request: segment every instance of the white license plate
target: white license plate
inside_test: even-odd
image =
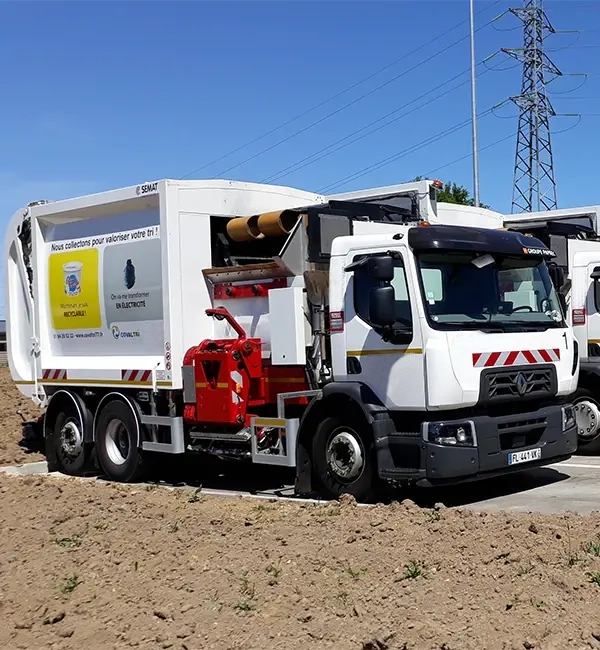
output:
[[[511,465],[533,461],[541,458],[541,448],[537,448],[533,449],[517,452],[515,452],[508,454],[508,464]]]

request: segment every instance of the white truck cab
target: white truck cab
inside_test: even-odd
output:
[[[569,408],[559,402],[576,388],[578,372],[578,345],[566,322],[545,262],[555,255],[540,242],[511,232],[463,227],[421,224],[399,228],[395,234],[342,237],[333,243],[330,272],[331,355],[334,380],[324,388],[327,394],[349,393],[356,403],[371,409],[380,473],[388,479],[424,478],[436,482],[507,471],[522,461],[543,460],[547,455],[569,456],[576,446]]]
[[[530,233],[558,252],[550,270],[560,298],[564,305],[568,322],[572,327],[579,346],[581,365],[578,388],[573,398],[578,428],[579,448],[582,453],[600,454],[600,228],[600,206],[585,206],[583,207],[502,216],[504,225],[512,230]]]

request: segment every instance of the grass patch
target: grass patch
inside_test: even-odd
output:
[[[423,562],[412,560],[405,566],[405,570],[403,574],[403,579],[416,579],[425,576],[425,568]]]
[[[600,558],[600,541],[596,540],[597,541],[590,541],[585,544],[584,549],[586,553],[593,555]]]
[[[202,501],[202,498],[200,494],[201,490],[202,489],[196,489],[188,498],[188,502],[191,503],[198,503]]]
[[[328,507],[321,508],[321,510],[318,514],[319,517],[332,517],[341,515],[341,508],[338,506],[334,506]]]
[[[76,574],[71,575],[73,576],[68,577],[63,581],[59,587],[60,592],[63,594],[69,594],[75,591],[75,590],[81,583],[81,581]]]
[[[266,568],[266,572],[271,576],[268,582],[269,585],[272,586],[276,585],[282,573],[282,570],[280,566],[280,561],[278,561],[277,565],[271,564]]]
[[[533,563],[528,565],[520,565],[517,569],[517,575],[520,576],[524,576],[530,574],[534,567]]]
[[[600,587],[600,572],[588,572],[587,574],[591,582],[597,586]]]
[[[582,561],[579,555],[573,548],[571,534],[571,526],[569,521],[567,519],[566,523],[567,533],[567,541],[566,560],[567,566],[572,567],[578,563]]]
[[[246,612],[255,610],[257,607],[255,595],[256,595],[256,591],[255,584],[249,580],[246,570],[240,580],[240,592],[243,598],[237,602],[234,608],[239,611],[244,611]]]
[[[239,611],[249,612],[250,611],[254,611],[256,608],[256,603],[250,600],[245,599],[240,601],[235,605],[235,609]]]
[[[63,548],[78,548],[81,546],[83,539],[82,533],[76,533],[68,537],[60,538],[55,538],[54,541],[57,545]]]
[[[246,571],[240,580],[241,584],[240,592],[243,596],[247,596],[249,599],[254,600],[255,596],[255,584],[248,579]]]
[[[354,580],[358,580],[366,571],[366,569],[354,569],[352,566],[348,565],[345,570],[348,575]]]
[[[440,511],[434,508],[430,508],[432,509],[424,509],[424,513],[426,518],[429,522],[437,522],[441,520],[442,516]]]

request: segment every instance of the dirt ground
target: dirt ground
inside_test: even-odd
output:
[[[120,648],[195,650],[333,648],[337,649],[490,650],[600,648],[600,515],[534,516],[482,514],[446,509],[419,510],[411,501],[364,509],[351,503],[322,506],[204,496],[200,493],[49,478],[0,476],[0,647],[27,650],[104,650]]]
[[[43,460],[42,456],[18,445],[22,438],[22,418],[16,413],[20,409],[23,413],[25,420],[35,420],[43,412],[34,406],[30,399],[23,397],[12,381],[8,368],[0,367],[0,465],[10,465]]]
[[[0,647],[12,650],[110,650],[114,649],[233,650],[311,649],[360,650],[537,650],[600,649],[600,514],[556,516],[485,514],[443,508],[423,509],[408,501],[364,509],[350,502],[320,506],[236,498],[222,499],[197,492],[56,478],[0,476]],[[28,420],[40,413],[14,389],[4,368],[0,372],[0,465],[41,459],[21,446],[20,407]]]

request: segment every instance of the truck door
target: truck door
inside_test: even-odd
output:
[[[585,358],[589,356],[594,357],[600,357],[600,280],[594,280],[593,275],[600,276],[600,255],[598,261],[589,263],[586,268],[585,278],[581,278],[587,288],[587,293],[585,301],[586,316],[579,321],[576,309],[572,313],[574,332],[577,337],[580,347],[580,356]],[[578,326],[580,322],[586,322],[584,327]]]
[[[386,407],[392,409],[424,409],[425,397],[422,337],[416,308],[418,292],[406,261],[408,256],[405,250],[396,249],[397,258],[394,262],[394,278],[391,283],[394,289],[397,324],[402,332],[401,340],[395,342],[383,341],[383,332],[369,323],[369,292],[375,281],[359,269],[350,274],[345,294],[344,306],[345,314],[345,368],[338,364],[334,368],[335,380],[357,381],[368,386]],[[347,256],[346,265],[351,264],[367,254],[373,254],[372,250],[359,251],[354,250]],[[341,355],[335,354],[337,360]]]

